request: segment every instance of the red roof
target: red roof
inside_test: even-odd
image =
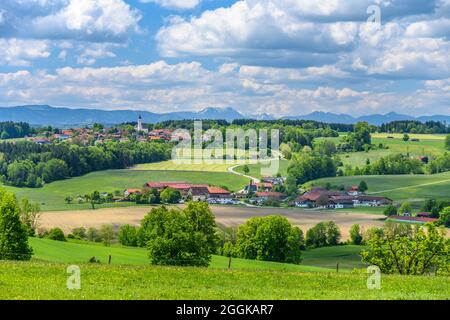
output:
[[[256,195],[258,197],[279,198],[285,197],[285,194],[278,192],[257,192]]]
[[[127,189],[126,192],[130,194],[136,193],[140,193],[143,191],[140,189]]]
[[[274,184],[273,186],[273,183],[265,182],[261,182],[263,183],[256,183],[257,187],[269,188],[273,188]]]
[[[229,195],[230,193],[229,191],[219,187],[206,187],[208,188],[208,192],[211,194],[224,194]]]

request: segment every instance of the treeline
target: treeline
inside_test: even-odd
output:
[[[45,183],[86,174],[90,172],[111,169],[123,169],[136,164],[163,161],[170,158],[170,145],[157,143],[121,142],[110,142],[96,146],[80,146],[72,144],[64,144],[38,145],[32,142],[22,141],[15,143],[0,143],[0,174],[4,182],[11,185],[21,187],[40,187]]]
[[[11,122],[0,122],[0,139],[4,140],[9,139],[18,138],[22,138],[31,134],[32,133],[32,129],[28,123],[21,122],[17,123]]]
[[[294,155],[288,167],[288,176],[286,182],[286,191],[290,194],[295,194],[298,190],[298,186],[312,180],[328,177],[335,177],[337,174],[337,166],[335,161],[329,157],[311,153],[306,153],[298,155]]]
[[[361,168],[357,167],[353,168],[347,165],[342,173],[339,168],[338,175],[343,175],[347,176],[356,175],[391,175],[414,174],[435,174],[450,171],[450,153],[445,153],[445,154],[437,157],[431,160],[427,164],[419,159],[408,156],[410,155],[398,154],[394,154],[383,157],[373,163],[369,163]]]
[[[428,121],[424,123],[417,121],[394,121],[394,122],[383,124],[378,128],[378,132],[389,133],[400,133],[423,134],[441,134],[450,133],[450,126],[447,126],[445,123],[436,121]]]
[[[242,119],[237,119],[232,122],[232,125],[243,126],[255,126],[257,125],[262,127],[275,126],[279,127],[286,126],[301,127],[307,129],[322,129],[329,128],[336,131],[343,132],[350,132],[354,130],[354,125],[350,124],[327,123],[314,121],[310,120],[288,120],[284,119],[274,120],[264,120]]]

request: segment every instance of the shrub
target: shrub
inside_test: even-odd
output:
[[[100,232],[99,230],[100,236],[104,245],[107,246],[111,245],[112,241],[115,239],[115,235],[113,227],[110,225],[103,225],[100,230]]]
[[[184,211],[174,210],[169,210],[165,207],[155,208],[143,219],[139,233],[139,244],[147,246],[152,264],[159,265],[202,266],[207,267],[211,260],[211,254],[217,252],[217,245],[216,226],[213,214],[206,203],[190,203]]]
[[[247,221],[247,223],[239,227],[237,237],[236,252],[239,257],[247,259],[293,263],[297,264],[301,262],[301,250],[304,246],[304,241],[303,232],[297,227],[293,227],[285,217],[277,216],[271,216],[262,218],[253,218]]]
[[[60,241],[67,241],[65,237],[64,232],[59,228],[53,228],[47,233],[46,238],[51,240]]]
[[[160,195],[161,201],[164,203],[173,204],[178,203],[181,199],[181,193],[177,190],[171,188],[167,188],[163,190]]]
[[[341,232],[337,226],[334,222],[330,221],[331,222],[322,222],[307,231],[306,238],[306,244],[308,247],[317,248],[321,247],[339,245],[341,237]]]
[[[350,235],[351,243],[355,245],[361,245],[363,240],[363,237],[360,226],[357,224],[356,224],[352,226],[350,230]]]
[[[388,217],[392,216],[396,216],[398,213],[398,211],[396,207],[392,205],[388,205],[384,211],[384,215]]]
[[[87,240],[93,242],[102,242],[102,238],[99,232],[96,228],[95,228],[92,227],[87,230]]]
[[[72,230],[72,234],[75,239],[83,240],[87,238],[87,230],[83,227],[79,227],[81,228],[76,228]]]
[[[118,236],[119,243],[125,246],[135,247],[138,246],[138,232],[137,228],[130,225],[125,225],[120,228]]]

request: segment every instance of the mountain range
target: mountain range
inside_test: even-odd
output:
[[[58,108],[46,105],[26,105],[28,106],[5,107],[0,107],[0,121],[28,122],[33,125],[40,126],[50,125],[59,127],[76,126],[82,126],[94,123],[100,123],[108,125],[130,122],[136,122],[140,115],[145,123],[156,123],[168,120],[190,120],[199,119],[208,120],[212,119],[223,120],[230,122],[236,119],[274,120],[276,118],[268,114],[250,115],[244,115],[231,107],[225,108],[207,108],[198,112],[194,111],[163,113],[155,113],[146,111],[126,110],[113,110],[115,111],[92,109],[84,109]],[[352,124],[361,121],[366,121],[373,125],[377,125],[394,121],[403,120],[415,120],[423,122],[430,121],[438,121],[450,123],[450,115],[441,115],[414,117],[393,112],[384,115],[378,114],[355,117],[345,114],[340,114],[321,112],[313,112],[309,114],[301,116],[288,116],[281,119],[300,120],[313,120],[318,122]]]

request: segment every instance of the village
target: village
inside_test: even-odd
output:
[[[96,125],[89,127],[84,127],[58,130],[56,129],[44,131],[40,134],[29,137],[26,139],[41,145],[46,145],[64,141],[81,145],[94,145],[106,143],[111,141],[122,142],[127,142],[133,140],[141,142],[149,142],[153,141],[160,142],[165,142],[182,139],[173,130],[167,129],[158,129],[150,130],[146,128],[141,117],[139,117],[136,125],[126,125],[107,128],[102,125]]]
[[[142,189],[129,189],[125,190],[121,201],[133,201],[135,197],[143,194],[149,190],[155,190],[160,193],[167,189],[171,189],[179,193],[179,199],[178,203],[182,203],[186,201],[197,201],[207,202],[210,204],[233,205],[268,206],[283,206],[303,208],[330,209],[342,209],[358,207],[378,207],[392,205],[393,201],[389,198],[383,197],[370,196],[359,190],[359,186],[352,186],[344,191],[330,191],[324,188],[314,188],[292,200],[283,192],[276,191],[283,182],[283,178],[265,178],[260,182],[256,183],[252,181],[241,191],[233,193],[222,187],[199,184],[192,184],[184,182],[147,182]]]

